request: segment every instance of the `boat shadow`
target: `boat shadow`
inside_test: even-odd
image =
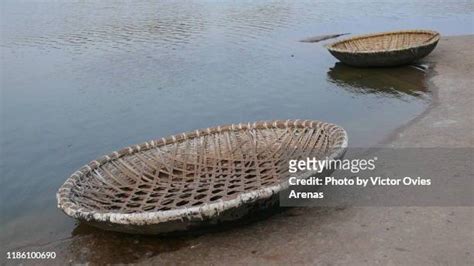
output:
[[[231,221],[217,225],[204,227],[181,232],[157,235],[148,235],[130,234],[105,230],[93,227],[84,222],[78,222],[71,233],[71,237],[61,255],[71,261],[78,263],[107,264],[114,264],[121,263],[125,264],[136,263],[142,260],[156,256],[160,254],[177,251],[182,249],[191,248],[196,245],[198,239],[202,236],[216,234],[225,234],[241,230],[262,222],[272,217],[276,218],[287,215],[286,208],[281,208],[275,207],[263,211],[257,215],[249,216],[235,221]]]

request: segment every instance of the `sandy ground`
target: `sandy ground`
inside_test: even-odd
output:
[[[369,264],[394,265],[474,265],[474,207],[352,207],[350,208],[293,208],[273,216],[266,220],[219,232],[208,234],[193,238],[187,246],[176,251],[161,254],[141,262],[159,264],[246,264],[250,265],[269,264],[365,265]],[[395,133],[386,145],[392,147],[474,147],[474,92],[473,88],[474,36],[444,38],[433,53],[425,60],[435,65],[435,73],[430,79],[431,91],[435,94],[432,106],[421,116],[412,121]],[[446,158],[448,166],[450,159]]]

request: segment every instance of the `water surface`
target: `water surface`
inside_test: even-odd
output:
[[[423,111],[431,100],[424,73],[412,67],[392,69],[356,70],[338,63],[322,46],[325,42],[315,44],[298,42],[310,36],[348,32],[359,33],[408,28],[425,28],[438,30],[444,35],[472,33],[473,1],[310,1],[284,1],[139,1],[127,2],[105,1],[37,1],[31,2],[1,1],[1,49],[0,200],[1,204],[0,241],[8,251],[45,249],[61,251],[61,257],[79,261],[132,262],[139,257],[175,250],[184,244],[163,245],[148,238],[126,237],[91,229],[68,218],[56,209],[55,194],[57,189],[73,171],[96,157],[128,145],[172,134],[215,125],[269,119],[317,119],[336,123],[348,130],[351,146],[369,147],[379,142],[391,132]],[[116,254],[128,254],[126,261]]]

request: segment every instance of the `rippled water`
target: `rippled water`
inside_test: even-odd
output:
[[[98,156],[128,145],[171,134],[215,125],[254,120],[295,118],[324,120],[339,124],[348,130],[351,144],[355,146],[370,146],[380,141],[393,130],[424,110],[429,102],[424,73],[410,67],[387,70],[356,70],[339,64],[321,45],[297,42],[310,36],[345,32],[356,33],[408,28],[424,28],[435,29],[446,35],[473,33],[472,20],[474,7],[471,1],[310,1],[286,1],[78,1],[1,2],[1,127],[0,242],[7,243],[6,249],[61,249],[64,257],[82,261],[109,258],[110,262],[117,262],[116,252],[136,254],[138,249],[124,250],[118,247],[138,240],[145,255],[168,251],[150,239],[123,238],[78,226],[55,208],[55,192],[71,172]],[[109,251],[92,251],[99,246]]]

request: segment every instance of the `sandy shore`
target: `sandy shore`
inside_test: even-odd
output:
[[[474,263],[474,251],[472,247],[474,240],[474,207],[366,207],[362,208],[293,208],[266,220],[237,228],[216,233],[208,234],[191,239],[186,247],[173,252],[164,253],[142,262],[160,264],[280,264],[285,265],[290,263],[330,265],[348,264],[353,265],[377,264],[416,265],[466,265]],[[437,48],[425,61],[435,66],[430,82],[430,88],[434,95],[434,101],[430,108],[419,117],[397,131],[386,145],[392,147],[474,147],[474,103],[473,76],[474,54],[471,49],[474,45],[474,36],[444,37]]]

